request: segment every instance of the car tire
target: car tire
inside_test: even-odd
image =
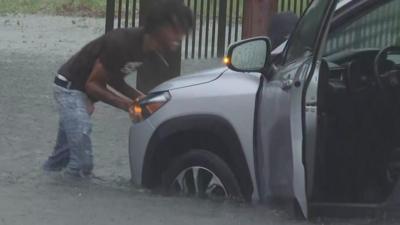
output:
[[[194,196],[203,198],[220,199],[233,199],[237,200],[242,199],[240,188],[234,174],[225,161],[215,154],[206,150],[191,150],[172,161],[163,176],[163,187],[167,192],[169,194],[174,194]],[[194,179],[196,173],[198,179]]]

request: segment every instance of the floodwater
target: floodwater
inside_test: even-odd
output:
[[[226,202],[222,203],[196,199],[163,196],[131,185],[129,181],[128,140],[129,119],[128,114],[98,102],[93,119],[93,142],[95,161],[95,174],[100,178],[89,181],[76,181],[67,179],[56,173],[44,173],[41,169],[41,165],[52,150],[57,130],[57,116],[52,97],[52,81],[57,68],[70,56],[87,42],[104,32],[104,19],[60,17],[33,15],[0,16],[0,176],[0,225],[57,225],[90,224],[97,225],[122,224],[143,224],[147,225],[168,224],[174,225],[185,224],[242,224],[246,225],[255,224],[336,224],[340,225],[351,224],[399,224],[395,221],[385,221],[374,219],[355,219],[349,220],[315,219],[311,222],[295,219],[285,211],[257,204]],[[183,72],[189,72],[219,65],[218,60],[183,61]]]

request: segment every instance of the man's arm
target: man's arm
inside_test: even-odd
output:
[[[123,79],[119,79],[117,80],[110,80],[110,86],[125,96],[133,100],[137,99],[138,98],[146,96],[143,93],[129,85]]]
[[[115,94],[107,89],[107,84],[110,79],[108,75],[106,70],[98,59],[95,64],[87,82],[86,83],[85,88],[87,93],[97,99],[113,106],[119,108],[123,110],[128,111],[130,106],[132,105],[133,101],[123,98]]]

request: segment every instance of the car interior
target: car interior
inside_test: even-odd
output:
[[[319,61],[317,115],[317,148],[315,152],[311,178],[311,188],[307,187],[309,200],[314,203],[384,204],[393,194],[395,189],[397,193],[397,201],[400,205],[400,69],[400,0],[390,0],[383,2],[374,2],[380,6],[363,9],[354,8],[354,12],[342,20],[335,20],[337,15],[333,16],[332,23],[322,50],[322,57]],[[282,63],[283,58],[278,55],[273,62],[277,64]]]
[[[366,49],[355,51],[349,51],[327,57],[322,61],[319,79],[318,132],[318,153],[316,160],[318,169],[316,174],[314,200],[332,202],[373,203],[379,203],[385,201],[391,192],[396,181],[400,168],[400,59],[400,46],[394,46],[384,49]]]
[[[321,62],[318,83],[318,126],[317,149],[315,159],[315,170],[311,200],[315,202],[346,203],[371,203],[375,204],[384,203],[392,193],[400,173],[400,27],[398,23],[398,12],[400,1],[392,0],[382,6],[375,8],[357,16],[336,27],[333,24],[326,40],[325,48]],[[376,21],[385,21],[383,27],[379,30]]]

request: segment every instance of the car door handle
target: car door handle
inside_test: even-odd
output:
[[[288,80],[284,80],[283,79],[282,84],[281,88],[284,90],[287,90],[291,88],[294,82],[292,79],[286,79]]]
[[[311,102],[306,102],[305,106],[306,104],[306,107],[316,107],[317,105],[317,101],[313,101]]]

